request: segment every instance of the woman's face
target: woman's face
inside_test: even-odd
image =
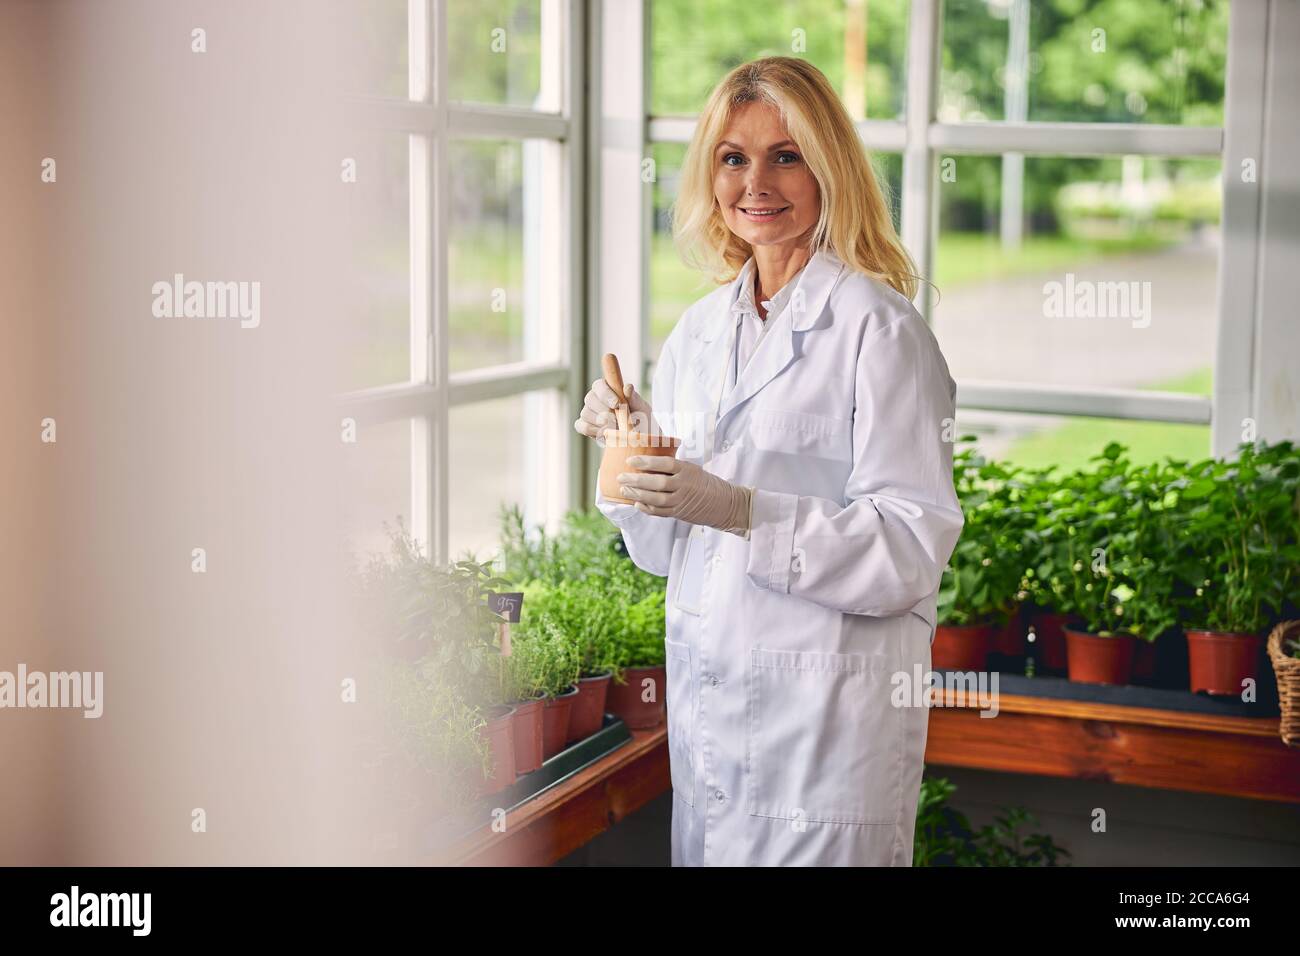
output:
[[[801,150],[790,139],[775,108],[766,103],[750,102],[734,113],[714,153],[714,193],[725,222],[732,232],[753,246],[791,243],[804,238],[816,224],[821,210],[817,182],[804,161]]]

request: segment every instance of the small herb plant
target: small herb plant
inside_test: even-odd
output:
[[[969,446],[954,455],[954,484],[966,518],[962,532],[940,582],[938,598],[939,622],[944,625],[962,626],[1004,623],[1014,613],[1021,596],[1021,584],[1027,562],[1026,533],[1035,516],[1027,507],[1032,490],[1025,473],[1015,467],[986,460]],[[975,441],[972,435],[961,438],[963,442]]]
[[[1072,855],[1065,848],[1057,846],[1048,834],[1032,834],[1021,837],[1021,827],[1037,825],[1034,816],[1022,808],[1008,808],[990,824],[975,832],[966,817],[946,803],[957,788],[945,778],[923,778],[920,794],[914,838],[913,867],[953,866],[1018,867],[1059,866],[1061,860]]]
[[[1184,475],[1172,482],[1179,542],[1176,558],[1183,586],[1178,604],[1187,627],[1219,632],[1258,634],[1283,615],[1295,598],[1300,572],[1300,456],[1291,441],[1274,444],[1243,444],[1236,460],[1204,460],[1187,467]]]

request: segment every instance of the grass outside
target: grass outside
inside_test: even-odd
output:
[[[1130,458],[1138,465],[1170,458],[1196,461],[1210,455],[1210,430],[1208,426],[1089,418],[1078,418],[1021,439],[1002,458],[1023,466],[1038,467],[1054,464],[1067,471],[1090,465],[1089,459],[1100,452],[1110,441],[1118,442],[1130,448]],[[1208,396],[1212,393],[1212,369],[1204,368],[1186,376],[1152,385],[1148,389]]]

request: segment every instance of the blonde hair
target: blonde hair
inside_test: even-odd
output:
[[[714,195],[714,152],[737,108],[752,102],[763,102],[775,107],[818,184],[821,209],[810,240],[810,254],[827,249],[852,268],[885,282],[910,300],[915,296],[918,278],[914,264],[895,231],[886,198],[853,121],[824,74],[803,59],[773,55],[734,68],[711,93],[684,157],[678,194],[672,214],[674,240],[684,261],[721,284],[733,280],[753,252],[751,245],[728,229]]]

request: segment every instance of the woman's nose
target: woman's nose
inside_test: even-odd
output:
[[[760,168],[761,164],[751,164],[745,180],[746,196],[756,198],[768,195],[767,172]]]

